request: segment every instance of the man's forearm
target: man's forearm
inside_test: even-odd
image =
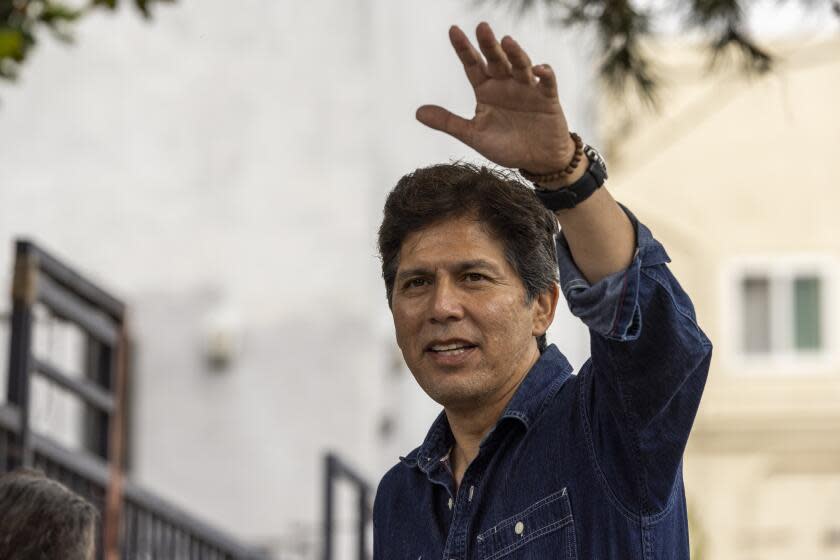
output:
[[[594,284],[603,278],[627,268],[632,261],[636,247],[635,232],[630,220],[605,187],[601,187],[588,198],[574,208],[555,212],[576,264],[590,284]],[[560,183],[543,185],[548,189],[560,188],[572,183],[581,177],[589,164],[585,155],[574,173]]]
[[[586,200],[574,208],[555,212],[576,264],[590,284],[594,284],[603,278],[627,268],[633,260],[636,244],[634,229],[628,217],[606,189],[602,187]]]

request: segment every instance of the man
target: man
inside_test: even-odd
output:
[[[56,481],[48,478],[38,471],[21,469],[0,476],[0,557],[4,560],[93,560],[95,556],[95,541],[98,512],[91,504]]]
[[[480,53],[457,26],[450,29],[450,38],[478,100],[474,118],[468,121],[436,106],[421,106],[416,115],[422,123],[450,134],[502,166],[519,169],[538,186],[534,192],[503,173],[461,164],[433,166],[403,177],[388,198],[378,238],[385,282],[399,346],[410,370],[423,390],[444,407],[422,444],[388,472],[381,481],[374,505],[374,558],[379,559],[689,559],[686,507],[681,474],[682,456],[708,372],[712,345],[696,324],[692,303],[667,268],[668,255],[647,229],[600,187],[607,173],[598,153],[570,133],[558,99],[554,74],[547,65],[536,65],[510,36],[499,42],[484,22],[476,30]],[[558,282],[571,309],[591,330],[591,357],[576,376],[556,346],[546,346],[545,336],[559,300]]]

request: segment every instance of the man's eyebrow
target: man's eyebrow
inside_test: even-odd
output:
[[[455,269],[461,272],[471,269],[484,269],[494,273],[499,274],[500,272],[499,268],[492,262],[482,259],[476,259],[474,260],[462,261],[455,266]]]
[[[491,262],[484,259],[472,259],[474,260],[460,261],[455,263],[450,267],[456,272],[463,272],[467,270],[482,269],[486,270],[495,274],[501,274],[498,266]],[[406,278],[420,276],[428,276],[433,275],[433,271],[429,268],[425,267],[416,267],[402,270],[397,274],[396,279],[399,280]]]
[[[401,271],[397,273],[396,279],[399,280],[405,278],[419,276],[427,276],[432,274],[432,271],[430,269],[422,267],[416,267],[414,268],[406,269]]]

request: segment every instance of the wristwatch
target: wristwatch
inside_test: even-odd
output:
[[[608,176],[605,160],[596,149],[584,143],[583,151],[589,161],[589,165],[582,177],[570,185],[554,190],[542,189],[540,185],[535,183],[535,193],[545,207],[553,211],[573,208],[593,194],[599,188],[603,185]]]

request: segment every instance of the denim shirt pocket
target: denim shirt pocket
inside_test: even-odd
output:
[[[542,498],[524,510],[501,521],[477,536],[478,557],[482,560],[519,560],[549,558],[560,560],[576,560],[577,556],[573,520],[567,488]]]

